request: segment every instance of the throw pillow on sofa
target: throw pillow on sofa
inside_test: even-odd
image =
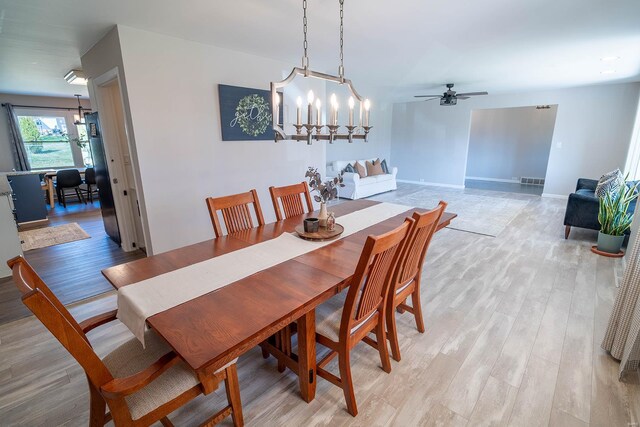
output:
[[[351,164],[347,164],[347,166],[341,171],[344,173],[354,173],[356,172],[354,168]]]
[[[383,169],[382,169],[380,160],[378,159],[373,162],[367,161],[366,160],[365,164],[367,172],[367,176],[383,175],[384,173]]]
[[[597,186],[594,194],[600,198],[603,198],[607,193],[619,191],[620,187],[625,184],[624,178],[621,171],[618,169],[610,172],[603,175],[598,182]]]
[[[357,161],[354,165],[354,168],[360,177],[360,178],[364,178],[367,176],[366,172],[365,167],[358,162]]]
[[[381,162],[381,167],[385,174],[390,174],[389,169],[386,162],[386,159],[383,159]]]

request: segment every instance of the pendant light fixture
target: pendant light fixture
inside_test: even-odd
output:
[[[74,124],[77,125],[84,125],[85,123],[84,114],[84,110],[80,102],[80,98],[81,96],[82,95],[78,94],[73,95],[77,98],[78,104],[78,113],[74,115]]]
[[[307,0],[303,0],[303,48],[302,67],[294,67],[288,77],[278,82],[271,82],[272,110],[273,128],[276,142],[283,140],[307,141],[310,146],[313,140],[327,140],[331,144],[335,140],[347,140],[351,143],[355,139],[360,139],[367,142],[369,132],[372,128],[369,121],[370,101],[360,96],[349,79],[344,77],[343,32],[344,0],[339,0],[340,14],[340,38],[339,51],[340,63],[337,76],[311,70],[309,66],[307,32]],[[338,102],[336,94],[331,95],[329,102],[325,103],[327,107],[327,124],[322,125],[322,101],[309,90],[307,97],[306,123],[303,123],[303,104],[301,96],[297,98],[295,134],[287,134],[284,128],[284,120],[281,126],[279,120],[279,105],[285,101],[281,100],[279,90],[284,88],[292,82],[297,76],[311,77],[347,87],[351,95],[348,100],[348,124],[344,126],[339,125]],[[357,101],[359,105],[358,125],[354,121],[354,109]],[[340,132],[341,127],[345,128],[347,132]]]

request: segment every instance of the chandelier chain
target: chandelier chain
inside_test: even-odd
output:
[[[344,63],[343,42],[344,42],[343,37],[344,27],[343,23],[344,15],[344,10],[343,8],[344,4],[344,0],[339,0],[340,8],[340,50],[339,57],[340,55],[339,77],[344,81]]]
[[[308,54],[308,48],[307,33],[308,29],[307,24],[307,0],[303,0],[303,50],[304,52],[302,60],[302,67],[307,69],[309,65]]]

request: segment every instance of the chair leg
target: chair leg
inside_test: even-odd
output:
[[[61,192],[62,203],[64,208],[66,208],[66,196],[64,188],[62,188],[60,194]]]
[[[231,414],[234,426],[236,427],[240,427],[244,426],[242,408],[236,365],[235,363],[226,368],[225,388],[228,402],[232,410]]]
[[[93,386],[89,381],[90,399],[90,404],[89,427],[103,427],[105,423],[106,415],[105,413],[106,409],[106,404],[104,400],[100,394]]]
[[[388,339],[390,344],[392,356],[395,361],[400,361],[401,359],[398,341],[396,322],[395,315],[395,310],[391,309],[386,311],[387,333]]]
[[[339,366],[341,383],[347,406],[347,409],[350,414],[355,417],[358,413],[355,396],[354,392],[350,367],[350,352],[346,346],[339,350]]]
[[[382,317],[381,317],[375,330],[377,345],[380,357],[383,370],[388,373],[391,371],[391,365],[387,346],[387,342],[385,332],[385,323]]]
[[[88,204],[87,203],[78,186],[77,188],[76,186],[75,190],[76,194],[78,197],[79,201],[83,202],[84,204]]]
[[[416,283],[415,288],[411,298],[413,311],[417,328],[420,333],[424,333],[425,331],[421,306],[420,292],[418,283],[417,285]]]
[[[571,229],[571,226],[570,225],[566,225],[565,228],[565,239],[568,239]]]

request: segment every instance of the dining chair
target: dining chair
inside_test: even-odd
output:
[[[414,212],[412,217],[414,221],[410,228],[406,244],[403,249],[402,254],[395,270],[387,301],[386,315],[387,333],[390,344],[393,360],[400,361],[401,357],[399,348],[395,313],[397,309],[402,313],[408,311],[414,315],[417,328],[420,333],[424,334],[425,330],[421,306],[420,283],[425,257],[432,238],[436,230],[441,217],[447,206],[446,202],[440,201],[437,207],[425,213]],[[411,306],[407,305],[407,298],[411,297]]]
[[[85,173],[84,184],[86,185],[86,189],[81,189],[81,191],[87,193],[87,197],[90,203],[93,203],[93,194],[97,192],[97,187],[96,180],[95,169],[91,167],[85,168]]]
[[[331,351],[317,364],[317,375],[325,379],[343,389],[348,411],[353,416],[357,416],[357,407],[351,373],[350,362],[350,351],[358,342],[363,341],[378,350],[383,370],[390,373],[391,366],[385,338],[385,318],[386,300],[393,273],[400,256],[402,248],[410,226],[415,220],[408,218],[398,228],[378,236],[368,236],[348,289],[342,292],[316,308],[316,341]],[[340,377],[336,376],[323,368],[337,355],[338,356]],[[366,335],[375,332],[375,341]]]
[[[211,197],[207,198],[206,200],[214,230],[215,236],[220,237],[223,235],[222,228],[217,211],[221,211],[222,216],[227,233],[230,234],[249,229],[254,227],[249,207],[250,203],[253,205],[258,224],[258,226],[264,225],[265,223],[257,193],[255,189],[249,190],[249,192],[215,198]]]
[[[163,339],[151,330],[145,334],[145,349],[136,338],[132,338],[115,349],[102,359],[96,354],[86,334],[93,329],[117,319],[115,310],[98,315],[78,323],[41,279],[24,258],[20,256],[8,261],[15,282],[22,295],[22,301],[58,340],[83,368],[87,377],[90,394],[90,407],[89,424],[93,427],[101,427],[112,419],[116,426],[148,426],[159,421],[165,426],[173,426],[166,416],[204,392],[198,377],[169,346]],[[243,419],[235,359],[205,380],[215,386],[225,381],[228,405],[208,419],[203,425],[212,425],[231,415],[234,426],[243,426]],[[106,413],[107,405],[110,411]]]
[[[311,212],[314,210],[309,190],[307,183],[303,181],[302,183],[279,187],[270,186],[269,188],[277,220],[279,221],[294,216],[305,214],[305,208],[302,202],[302,196],[304,196],[307,212]],[[282,210],[280,206],[282,204]]]
[[[86,202],[81,192],[80,187],[82,180],[80,173],[77,169],[63,169],[56,172],[56,190],[59,202],[66,208],[66,189],[74,189],[79,200],[86,204]]]

